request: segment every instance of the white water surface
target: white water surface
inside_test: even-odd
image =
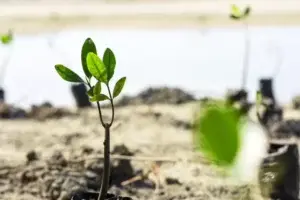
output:
[[[99,54],[103,53],[106,47],[112,48],[117,58],[116,77],[127,76],[127,83],[124,89],[124,94],[135,94],[149,86],[162,86],[166,85],[183,88],[198,96],[222,96],[227,88],[239,88],[241,84],[241,76],[244,48],[244,30],[236,28],[211,28],[206,30],[192,29],[179,29],[157,30],[135,29],[125,30],[108,29],[98,30],[71,30],[54,33],[35,35],[16,35],[12,47],[0,46],[0,60],[4,60],[8,53],[12,50],[11,59],[6,70],[3,85],[7,91],[7,101],[24,106],[45,101],[49,101],[58,106],[73,106],[74,102],[70,92],[70,84],[60,79],[54,69],[54,65],[58,63],[64,64],[83,76],[80,59],[80,51],[85,38],[90,37],[95,41]],[[300,27],[272,27],[266,28],[250,27],[251,41],[250,66],[247,87],[251,93],[249,98],[253,99],[258,85],[258,79],[262,77],[277,74],[274,85],[276,96],[283,103],[289,102],[294,95],[300,94]]]

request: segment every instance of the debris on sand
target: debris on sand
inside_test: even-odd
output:
[[[292,101],[292,105],[293,109],[299,109],[300,107],[300,96],[299,95],[294,97],[293,97]]]
[[[49,102],[46,102],[40,105],[33,105],[29,111],[23,110],[25,109],[18,108],[12,105],[0,102],[0,119],[22,119],[27,118],[34,119],[42,121],[51,118],[60,118],[66,116],[73,116],[77,114],[73,112],[72,112],[67,109],[61,108],[56,108],[52,106]]]
[[[118,101],[116,102],[116,106],[125,106],[129,105],[146,104],[154,104],[158,103],[171,104],[180,104],[189,102],[195,100],[195,97],[189,93],[179,88],[161,87],[155,87],[157,88],[150,87],[141,92],[135,96],[125,96]]]
[[[56,108],[52,106],[53,105],[48,102],[46,102],[42,104],[37,106],[38,105],[33,105],[28,113],[28,117],[31,118],[39,120],[43,120],[51,118],[60,118],[66,116],[71,116],[76,114],[68,110],[63,108]]]
[[[14,118],[12,119],[21,118],[26,118],[27,116],[27,114],[25,110],[18,108],[15,107],[11,105],[1,102],[0,103],[0,119],[10,119]]]

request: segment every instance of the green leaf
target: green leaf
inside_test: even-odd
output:
[[[94,95],[94,91],[93,93],[94,87],[94,86],[88,90],[87,93],[88,96],[93,97]]]
[[[262,95],[260,91],[257,91],[256,94],[256,102],[257,104],[261,104],[262,102]]]
[[[121,92],[125,84],[126,78],[127,77],[122,77],[122,78],[118,80],[114,87],[113,94],[113,98],[117,97]]]
[[[7,34],[1,36],[1,40],[2,44],[5,44],[6,45],[12,42],[12,36],[11,36]]]
[[[107,73],[107,79],[108,81],[113,77],[115,69],[116,63],[115,55],[114,54],[111,49],[107,48],[104,53],[103,60],[104,63],[106,67]]]
[[[88,53],[93,52],[95,54],[97,54],[97,50],[95,45],[92,39],[91,38],[87,38],[84,43],[82,47],[81,54],[81,61],[84,73],[85,73],[86,77],[88,77],[90,79],[92,75],[91,74],[89,71],[88,67],[87,66],[87,61],[86,61]]]
[[[234,4],[232,5],[231,6],[231,14],[235,16],[241,16],[242,14],[240,8]]]
[[[98,81],[94,87],[93,90],[93,94],[96,95],[100,94],[101,92],[101,81]]]
[[[240,121],[237,116],[237,112],[233,108],[224,106],[217,107],[215,106],[209,106],[204,112],[198,119],[198,125],[196,129],[197,141],[203,154],[210,159],[216,164],[222,166],[233,166],[235,159],[240,147]]]
[[[240,8],[235,5],[232,5],[231,7],[230,18],[237,20],[241,18],[243,14],[242,13],[240,9]]]
[[[106,68],[104,64],[100,58],[94,53],[90,52],[87,56],[87,64],[89,72],[99,81],[106,83],[107,83],[107,77]]]
[[[74,72],[68,68],[60,64],[56,64],[58,65],[55,65],[55,68],[57,72],[61,77],[63,79],[70,82],[84,82],[83,79],[81,79],[79,75],[78,75]]]
[[[97,94],[92,97],[90,99],[91,102],[95,102],[100,101],[109,100],[109,97],[105,96],[107,95],[101,94]]]
[[[244,18],[249,16],[251,12],[251,6],[250,8],[249,6],[245,8],[243,15]]]
[[[256,94],[256,110],[259,111],[259,109],[262,104],[263,98],[262,100],[262,95],[260,91],[257,91]]]
[[[231,14],[230,17],[230,18],[234,20],[238,20],[242,18],[240,17],[238,17]]]

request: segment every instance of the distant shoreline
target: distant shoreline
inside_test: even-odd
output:
[[[36,33],[54,31],[59,31],[66,28],[99,28],[103,27],[108,28],[190,28],[219,26],[238,26],[242,24],[231,21],[228,17],[229,8],[232,3],[250,4],[253,9],[253,14],[249,20],[249,24],[257,26],[295,26],[300,25],[300,1],[292,0],[267,0],[263,1],[255,0],[234,1],[218,0],[204,0],[198,1],[194,0],[156,1],[109,1],[105,2],[68,0],[63,2],[53,1],[39,1],[35,2],[31,1],[26,1],[21,3],[12,1],[8,2],[0,2],[0,11],[1,15],[0,20],[1,25],[0,31],[4,32],[11,28],[20,33]]]

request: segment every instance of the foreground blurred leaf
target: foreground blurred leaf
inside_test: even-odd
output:
[[[196,131],[197,137],[195,138],[199,141],[195,141],[199,144],[200,150],[206,157],[216,164],[222,166],[229,166],[233,165],[236,156],[239,150],[240,146],[240,133],[239,135],[240,127],[240,123],[238,115],[236,110],[231,107],[223,106],[208,106],[203,112],[197,120],[198,120]]]
[[[57,72],[61,77],[63,79],[70,82],[84,82],[77,74],[68,68],[60,64],[56,64],[58,65],[55,65],[55,68]]]

